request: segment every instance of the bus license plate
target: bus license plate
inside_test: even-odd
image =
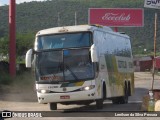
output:
[[[70,96],[68,95],[64,96],[60,96],[60,99],[70,99]]]

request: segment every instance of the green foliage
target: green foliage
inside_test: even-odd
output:
[[[16,6],[16,20],[17,32],[24,33],[24,32],[28,32],[39,31],[39,30],[51,27],[56,27],[58,24],[58,12],[60,15],[60,26],[73,25],[74,25],[74,16],[75,12],[77,12],[77,16],[78,24],[87,24],[88,22],[88,9],[91,8],[112,8],[137,7],[143,7],[143,1],[139,0],[115,0],[117,1],[109,0],[51,0],[53,1],[38,2],[34,1],[29,3],[23,3]],[[1,26],[6,29],[8,28],[8,6],[4,6],[0,8],[1,14],[2,12],[0,19],[0,26]]]
[[[33,48],[34,40],[34,35],[36,34],[32,33],[18,33],[16,36],[16,49],[17,51],[16,52],[18,56],[20,56],[25,55],[26,51],[30,48]]]
[[[8,37],[9,36],[3,36],[5,37],[0,37],[0,54],[3,55],[7,55],[9,50],[8,47],[9,42]]]
[[[17,48],[17,56],[21,56],[25,54],[26,50],[32,47],[34,40],[34,36],[36,32],[42,29],[44,29],[58,26],[58,15],[59,13],[60,17],[59,25],[62,26],[74,25],[74,17],[75,11],[77,14],[77,24],[88,24],[88,9],[91,8],[143,8],[144,4],[144,0],[51,0],[53,1],[47,0],[49,1],[41,2],[33,1],[29,3],[24,2],[24,3],[16,5],[16,20],[17,44],[16,42]],[[144,49],[147,49],[147,54],[149,53],[150,54],[153,50],[153,45],[154,23],[154,15],[155,11],[154,9],[150,9],[144,8],[144,27],[128,27],[123,28],[123,27],[119,28],[119,31],[125,32],[127,34],[131,37],[131,40],[134,54],[142,54],[144,53]],[[1,7],[0,8],[1,13],[0,16],[0,53],[7,54],[8,48],[8,27],[8,6],[3,6]],[[158,49],[160,46],[160,40],[159,42],[160,37],[158,34],[157,36],[157,47]],[[159,15],[160,12],[158,11],[157,11]],[[158,26],[158,30],[159,28],[160,26]],[[159,49],[157,50],[160,51]]]
[[[27,50],[31,48],[33,48],[34,40],[35,33],[34,32],[32,33],[17,33],[16,38],[16,54],[18,62],[19,62],[23,61],[20,59],[24,59],[22,57],[25,55]],[[9,37],[7,36],[3,36],[5,37],[1,37],[0,40],[0,55],[3,56],[8,56],[9,50]]]

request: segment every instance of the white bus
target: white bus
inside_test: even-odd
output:
[[[57,110],[57,103],[66,104],[89,104],[95,101],[98,109],[103,109],[103,102],[106,98],[112,100],[113,104],[123,104],[128,102],[128,96],[132,95],[134,91],[134,80],[133,61],[130,39],[127,35],[113,32],[111,28],[107,27],[92,25],[79,25],[77,26],[71,26],[52,28],[39,31],[36,35],[35,43],[34,48],[27,51],[26,56],[26,67],[30,68],[33,66],[35,73],[37,97],[39,103],[49,103],[51,110]]]

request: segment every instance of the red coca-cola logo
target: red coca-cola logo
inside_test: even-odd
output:
[[[125,21],[126,22],[130,20],[131,16],[132,15],[123,13],[120,14],[116,13],[118,14],[112,13],[106,13],[102,18],[102,20],[115,21]]]

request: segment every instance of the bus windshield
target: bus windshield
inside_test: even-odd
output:
[[[74,49],[56,50],[56,51],[54,50],[42,52],[38,52],[37,55],[37,61],[36,63],[38,64],[36,70],[40,80],[58,81],[83,80],[92,79],[94,76],[94,72],[93,65],[90,58],[90,53],[88,48],[84,48],[86,49]]]
[[[85,47],[89,47],[91,44],[90,32],[82,32],[78,33],[70,33],[56,34],[48,35],[38,36],[36,43],[35,50],[42,50],[53,49],[70,48]]]

